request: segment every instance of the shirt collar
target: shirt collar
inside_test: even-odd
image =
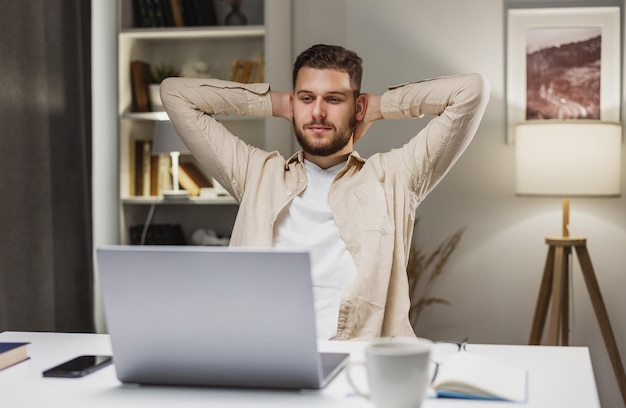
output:
[[[285,163],[285,169],[287,169],[291,163],[296,162],[303,164],[304,162],[304,152],[301,150],[292,155]],[[352,151],[349,156],[347,161],[347,165],[351,165],[350,166],[358,164],[364,164],[366,160],[360,157],[359,153],[356,151]]]

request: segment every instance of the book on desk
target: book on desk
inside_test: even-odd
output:
[[[527,386],[527,370],[504,364],[497,360],[467,351],[460,351],[450,356],[438,369],[432,385],[437,397],[446,398],[501,400],[516,402],[526,402],[528,393]]]
[[[0,342],[0,370],[2,370],[23,361],[28,359],[27,348],[28,342]]]

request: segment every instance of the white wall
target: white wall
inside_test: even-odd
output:
[[[418,210],[420,222],[417,238],[424,249],[430,250],[461,227],[468,227],[437,285],[435,294],[449,300],[452,306],[433,306],[425,311],[418,325],[420,335],[435,339],[460,339],[468,336],[471,342],[527,344],[547,249],[543,238],[548,235],[560,235],[561,229],[560,200],[547,198],[521,198],[514,195],[514,146],[505,144],[503,0],[388,0],[384,2],[356,0],[318,0],[314,2],[294,1],[294,55],[316,42],[337,43],[357,51],[365,60],[364,91],[381,92],[389,85],[422,78],[466,72],[480,72],[489,79],[492,89],[491,100],[475,140],[455,167]],[[607,199],[573,199],[571,205],[571,233],[588,237],[588,246],[623,361],[626,356],[626,297],[622,293],[626,283],[626,198]],[[575,261],[571,344],[590,346],[602,406],[617,407],[623,404],[578,265]],[[423,121],[375,124],[356,148],[363,156],[401,144],[423,127]],[[626,192],[626,175],[622,172],[622,191]]]

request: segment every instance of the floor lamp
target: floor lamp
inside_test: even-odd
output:
[[[620,124],[596,121],[556,121],[544,120],[526,122],[517,126],[515,132],[516,154],[516,193],[520,195],[541,195],[567,197],[576,196],[620,196],[621,146],[622,133]],[[585,237],[569,235],[569,198],[562,198],[562,235],[555,237],[546,237],[548,252],[530,334],[529,344],[540,344],[549,308],[550,313],[548,341],[552,345],[569,345],[569,268],[572,249],[576,253],[592,304],[611,362],[622,397],[626,404],[626,375],[587,247]]]

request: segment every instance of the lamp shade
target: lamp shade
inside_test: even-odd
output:
[[[592,121],[529,121],[516,126],[515,134],[516,146],[516,193],[522,195],[581,196],[620,196],[621,148],[622,131],[619,123]]]
[[[169,120],[165,120],[161,121],[156,121],[154,131],[152,146],[152,150],[154,154],[165,153],[178,152],[182,154],[189,154],[188,149],[180,138],[173,125]]]

